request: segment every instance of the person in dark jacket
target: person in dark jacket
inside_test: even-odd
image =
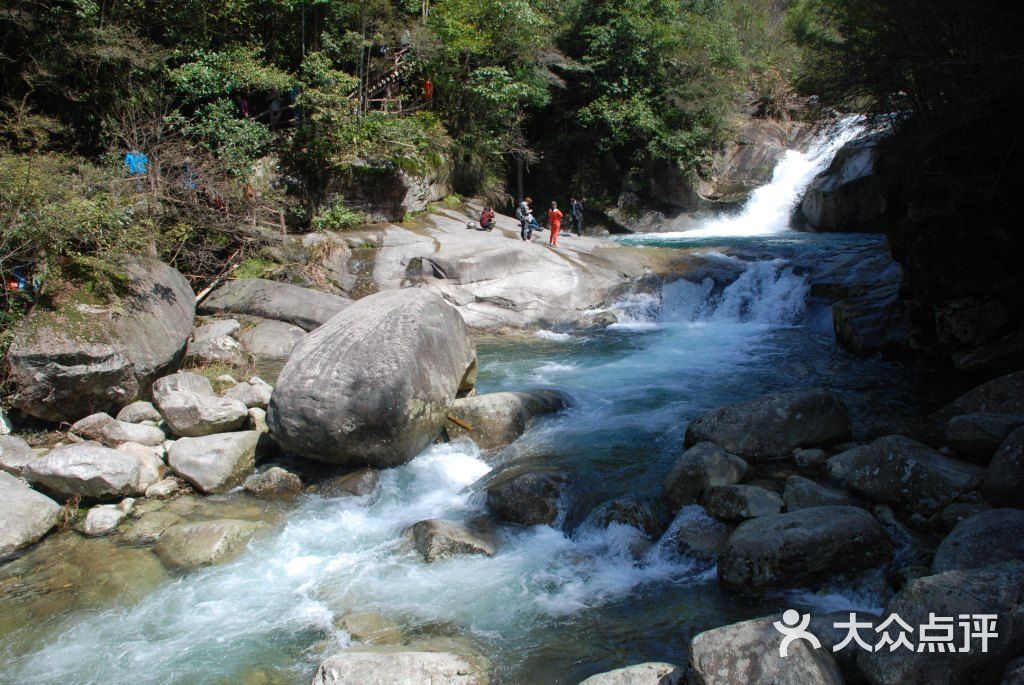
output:
[[[573,230],[577,236],[582,236],[583,220],[583,211],[584,211],[582,199],[572,198],[570,205],[570,215],[573,225]]]
[[[520,220],[521,226],[521,238],[525,241],[531,241],[535,223],[532,211],[532,197],[525,197],[521,203],[517,206],[516,217]]]

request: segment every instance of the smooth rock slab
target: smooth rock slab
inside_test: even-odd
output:
[[[700,633],[693,638],[690,647],[691,678],[693,683],[700,685],[842,685],[844,681],[838,666],[826,650],[814,649],[802,640],[790,642],[786,658],[780,657],[779,650],[783,636],[772,624],[782,617],[769,616],[720,627]]]
[[[378,293],[361,299],[322,327],[302,339],[281,372],[268,409],[267,420],[271,433],[284,450],[312,459],[333,463],[389,467],[410,461],[440,435],[449,410],[458,393],[470,390],[476,378],[476,351],[462,317],[440,297],[424,290],[407,289]]]
[[[254,469],[256,447],[261,434],[256,431],[242,431],[194,438],[182,438],[173,443],[169,452],[168,463],[172,470],[203,494],[220,493],[242,484]]]
[[[417,553],[428,563],[454,556],[477,554],[492,556],[495,551],[493,542],[473,532],[465,524],[433,519],[417,522],[403,532],[412,540]]]
[[[848,439],[851,434],[850,417],[845,404],[831,392],[820,388],[809,388],[773,394],[745,402],[712,410],[697,417],[686,428],[685,445],[689,447],[703,441],[713,442],[728,452],[750,460],[764,460],[786,457],[796,448],[828,446]]]
[[[21,438],[10,435],[0,435],[0,470],[16,476],[22,476],[28,464],[37,459],[39,455],[35,452],[27,442]]]
[[[39,485],[56,495],[70,497],[76,495],[98,499],[116,499],[139,494],[140,464],[137,456],[126,452],[109,448],[95,442],[86,442],[57,447],[25,467],[25,476],[31,483]]]
[[[32,544],[48,533],[56,525],[56,518],[60,508],[58,504],[48,497],[32,489],[16,478],[5,472],[0,472],[0,557]]]
[[[407,651],[358,651],[350,650],[329,657],[322,661],[313,680],[313,685],[426,685],[483,685],[487,679],[466,659],[452,653]]]
[[[241,279],[224,283],[199,304],[199,312],[205,314],[241,314],[283,321],[310,331],[320,326],[352,304],[351,300],[327,293],[289,284],[261,279]]]
[[[848,575],[888,562],[892,558],[893,550],[889,539],[879,522],[863,509],[846,506],[830,506],[810,508],[752,519],[741,524],[730,536],[719,558],[718,577],[725,586],[738,589],[762,589],[772,587],[796,587],[825,580],[834,575]]]
[[[972,569],[1012,560],[1024,560],[1024,510],[1003,508],[987,510],[969,517],[957,524],[936,550],[932,564],[932,573],[941,573],[952,570]]]
[[[185,392],[170,393],[158,401],[157,406],[164,417],[171,432],[180,437],[200,437],[237,430],[245,424],[248,418],[248,407],[240,401],[228,398]]]
[[[571,400],[565,393],[555,390],[533,390],[535,391],[489,393],[458,399],[452,404],[451,413],[471,426],[474,430],[468,431],[451,421],[444,427],[450,440],[467,436],[482,449],[494,449],[510,444],[523,434],[535,417],[560,411],[570,406]]]
[[[914,627],[927,624],[931,615],[956,618],[962,615],[993,614],[998,616],[995,631],[999,636],[988,639],[987,652],[982,651],[980,641],[976,639],[968,652],[917,652],[917,635],[907,635],[914,650],[904,649],[861,652],[857,664],[870,682],[877,685],[956,685],[967,682],[978,683],[997,682],[1008,662],[1024,652],[1024,561],[1011,561],[982,568],[950,571],[913,580],[906,584],[887,605],[885,614],[898,614],[903,621]],[[955,628],[959,647],[963,639],[960,628]]]
[[[685,669],[669,663],[659,662],[647,662],[593,675],[585,680],[581,681],[579,685],[681,685],[684,681]]]
[[[782,498],[775,493],[757,486],[736,484],[732,485],[711,486],[704,493],[700,501],[709,514],[718,519],[732,522],[780,513],[784,505]]]
[[[747,472],[748,464],[739,457],[727,453],[720,447],[710,442],[700,442],[688,449],[677,459],[663,483],[663,498],[668,506],[674,510],[684,505],[694,503],[707,488],[718,485],[731,485],[739,482]]]
[[[229,561],[241,553],[260,525],[254,522],[231,519],[176,524],[163,531],[154,549],[164,564],[171,568],[189,569],[217,564]]]
[[[826,462],[826,471],[832,478],[845,483],[848,489],[873,501],[888,504],[899,510],[930,515],[938,512],[960,495],[980,485],[984,473],[979,466],[947,457],[909,438],[894,435],[879,438],[871,443],[836,455]]]

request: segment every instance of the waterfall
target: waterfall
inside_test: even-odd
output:
[[[806,151],[788,150],[774,168],[771,181],[752,192],[740,213],[715,217],[707,221],[703,227],[687,231],[655,234],[659,238],[674,236],[691,238],[708,237],[736,237],[774,234],[788,229],[791,214],[793,209],[814,177],[826,168],[842,146],[862,133],[866,127],[862,117],[847,117],[819,132]]]

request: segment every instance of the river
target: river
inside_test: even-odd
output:
[[[657,546],[638,551],[637,532],[624,526],[594,527],[585,514],[602,501],[629,494],[654,495],[680,448],[686,421],[701,411],[788,387],[823,385],[842,394],[861,427],[870,416],[929,409],[950,395],[927,366],[855,358],[834,347],[828,307],[811,296],[809,276],[818,260],[838,249],[883,240],[877,235],[797,233],[784,228],[792,202],[846,134],[819,140],[809,153],[790,152],[739,215],[713,218],[696,231],[627,236],[623,242],[702,250],[737,276],[728,283],[678,281],[653,292],[636,292],[616,304],[620,322],[599,331],[554,331],[479,339],[480,391],[557,386],[574,396],[574,408],[538,423],[512,447],[487,456],[468,444],[435,445],[405,466],[385,472],[379,494],[352,500],[303,496],[276,527],[235,561],[164,582],[135,604],[63,613],[11,633],[0,641],[4,683],[308,683],[320,658],[351,641],[333,618],[350,611],[379,613],[396,621],[414,642],[475,649],[489,659],[493,683],[574,683],[595,672],[648,660],[682,661],[694,632],[791,605],[833,608],[881,606],[877,578],[868,577],[818,592],[791,592],[754,601],[718,589],[713,569]],[[561,518],[555,527],[501,528],[501,549],[492,557],[464,557],[426,565],[401,545],[400,530],[424,518],[468,519],[486,513],[483,497],[474,484],[501,465],[526,461],[561,467],[571,476]]]

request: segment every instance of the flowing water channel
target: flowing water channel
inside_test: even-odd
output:
[[[948,395],[921,366],[854,358],[835,348],[827,306],[811,297],[807,273],[820,258],[842,248],[881,240],[880,236],[795,233],[784,229],[789,211],[800,191],[850,133],[842,131],[817,142],[809,153],[789,152],[770,184],[756,193],[740,215],[710,220],[702,230],[623,237],[624,242],[699,249],[738,275],[728,283],[676,281],[653,293],[637,293],[618,303],[620,322],[600,331],[562,331],[478,340],[481,392],[554,386],[573,394],[574,408],[539,422],[513,446],[485,458],[472,444],[435,445],[405,466],[385,472],[378,494],[354,499],[300,498],[273,529],[233,562],[164,581],[138,601],[51,615],[0,636],[0,681],[7,683],[309,683],[319,659],[352,639],[334,620],[347,612],[376,612],[397,622],[414,644],[476,651],[488,659],[494,683],[574,683],[598,671],[649,660],[683,661],[689,639],[698,631],[794,604],[831,608],[879,606],[882,601],[871,582],[751,600],[718,589],[714,570],[657,545],[638,550],[638,532],[625,526],[595,527],[585,514],[603,501],[629,494],[654,496],[681,444],[686,421],[701,411],[788,387],[823,385],[840,392],[857,418],[932,407]],[[504,464],[525,462],[561,467],[571,476],[562,515],[556,527],[500,527],[501,549],[492,557],[463,557],[425,565],[401,544],[400,530],[424,518],[469,519],[487,512],[477,482]],[[675,525],[702,514],[692,506]]]

